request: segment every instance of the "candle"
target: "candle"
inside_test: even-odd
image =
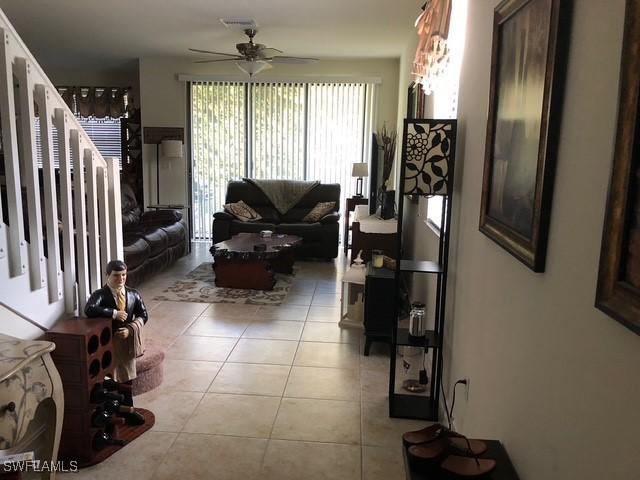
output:
[[[382,268],[384,263],[383,260],[384,260],[384,256],[383,251],[379,250],[372,250],[372,263],[374,268]]]

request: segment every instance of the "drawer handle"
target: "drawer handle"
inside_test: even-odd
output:
[[[1,409],[2,413],[9,412],[14,412],[16,408],[16,404],[13,401],[9,403]]]

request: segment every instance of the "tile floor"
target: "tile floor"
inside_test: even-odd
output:
[[[166,346],[165,379],[162,387],[135,398],[135,405],[153,410],[157,422],[152,429],[100,465],[58,478],[140,480],[152,479],[281,480],[399,480],[404,478],[400,442],[401,432],[425,426],[423,422],[389,419],[387,412],[388,355],[385,346],[374,344],[370,358],[362,355],[363,341],[359,332],[338,328],[340,276],[345,264],[344,256],[333,262],[299,262],[295,281],[285,303],[280,307],[169,302],[156,302],[152,299],[158,291],[209,258],[208,245],[196,244],[191,254],[140,288],[150,312],[147,332],[150,337]]]

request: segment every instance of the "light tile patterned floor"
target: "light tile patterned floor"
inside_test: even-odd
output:
[[[374,344],[369,358],[362,355],[363,342],[360,332],[342,330],[338,327],[340,279],[346,261],[342,255],[334,262],[298,262],[297,275],[287,299],[281,307],[259,307],[247,305],[156,302],[150,300],[167,285],[210,258],[207,244],[195,244],[192,253],[140,288],[150,310],[147,332],[154,340],[166,345],[165,380],[162,387],[135,398],[136,405],[155,411],[157,422],[153,429],[100,465],[60,477],[78,480],[86,478],[150,479],[295,480],[404,480],[400,436],[402,432],[424,426],[423,422],[389,419],[387,412],[388,353],[385,346]]]

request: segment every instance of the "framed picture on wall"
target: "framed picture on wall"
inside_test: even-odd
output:
[[[615,150],[604,226],[596,300],[596,307],[605,312],[638,334],[640,334],[640,155],[640,102],[639,98],[640,86],[640,57],[637,50],[640,43],[640,0],[626,0],[625,25],[621,66],[620,90]]]
[[[569,2],[564,0],[505,0],[496,7],[494,17],[489,109],[486,138],[483,182],[479,228],[485,234],[534,271],[544,271],[556,152],[568,41]]]
[[[407,107],[406,119],[417,119],[424,118],[425,104],[425,96],[423,88],[420,83],[412,82],[408,88]]]

